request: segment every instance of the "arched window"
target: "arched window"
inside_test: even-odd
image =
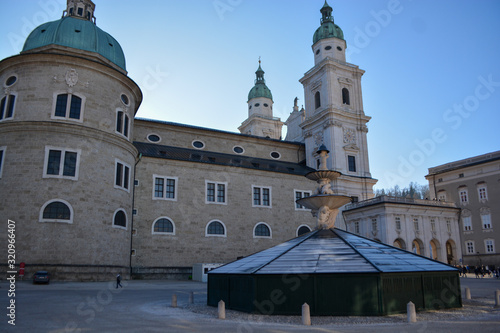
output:
[[[401,249],[406,250],[406,245],[403,239],[399,238],[397,239],[393,242],[393,246]]]
[[[306,225],[304,225],[300,226],[297,230],[297,236],[301,236],[305,234],[310,232],[311,230],[311,228],[310,227]]]
[[[113,220],[113,227],[125,228],[126,230],[127,224],[127,217],[125,211],[121,209],[119,209],[115,212]]]
[[[261,222],[257,224],[254,229],[254,238],[271,238],[271,228],[265,223],[263,222]]]
[[[226,229],[223,223],[219,221],[212,221],[207,224],[206,231],[206,236],[214,236],[225,237],[226,235]]]
[[[55,109],[54,117],[70,119],[79,120],[81,119],[82,102],[82,98],[75,95],[69,94],[57,94]]]
[[[175,234],[175,227],[173,221],[166,217],[161,217],[156,220],[153,224],[153,228],[152,233],[155,234]]]
[[[343,88],[342,91],[342,98],[343,104],[348,105],[350,105],[350,97],[349,92],[347,88]]]
[[[7,95],[2,98],[0,102],[0,121],[13,118],[16,95]]]
[[[40,216],[40,222],[54,222],[73,223],[73,210],[70,204],[66,201],[59,199],[55,199],[57,200],[52,200],[43,205]]]
[[[320,94],[319,90],[317,93],[316,91],[315,98],[315,107],[316,109],[320,107],[321,105],[321,101]]]

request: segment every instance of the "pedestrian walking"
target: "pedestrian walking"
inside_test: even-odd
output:
[[[120,274],[118,274],[116,278],[116,288],[120,287],[120,288],[124,287],[121,285],[121,279],[122,279]]]

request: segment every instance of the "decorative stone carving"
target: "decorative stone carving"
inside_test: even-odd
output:
[[[348,128],[344,127],[344,132],[343,139],[344,143],[355,143],[356,141],[356,133],[355,129],[351,128]]]
[[[322,144],[324,139],[323,132],[316,132],[318,133],[314,134],[314,139],[315,145],[319,147]]]
[[[78,74],[75,69],[71,69],[67,71],[65,77],[66,82],[69,87],[72,87],[76,85],[78,81]]]
[[[329,179],[320,179],[318,182],[318,187],[316,191],[316,194],[334,194],[334,192],[332,189],[331,184]]]

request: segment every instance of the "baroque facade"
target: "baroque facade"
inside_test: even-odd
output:
[[[461,243],[464,265],[479,266],[500,267],[500,253],[498,249],[500,242],[500,228],[499,224],[500,206],[500,151],[490,153],[457,161],[430,168],[427,176],[431,197],[437,200],[454,202],[460,210],[460,217]]]
[[[29,35],[21,53],[0,61],[0,80],[4,88],[0,109],[0,220],[16,222],[16,263],[25,262],[27,275],[39,269],[49,269],[55,279],[106,280],[118,272],[139,277],[188,277],[194,263],[224,263],[272,246],[311,230],[316,222],[310,211],[294,202],[299,198],[310,195],[315,188],[303,175],[317,168],[319,146],[324,145],[334,152],[328,163],[344,175],[333,183],[340,193],[361,200],[370,198],[376,180],[371,178],[367,155],[366,124],[370,118],[364,115],[361,98],[360,80],[363,70],[345,62],[345,43],[341,29],[333,23],[332,8],[326,4],[322,9],[321,26],[315,34],[313,48],[316,64],[302,80],[306,97],[306,108],[299,111],[296,105],[287,122],[289,136],[283,140],[281,136],[282,121],[272,115],[273,97],[264,80],[264,72],[259,62],[255,83],[248,96],[248,117],[236,133],[161,121],[134,118],[143,98],[140,88],[127,74],[124,55],[119,43],[95,24],[95,4],[90,0],[68,0],[62,19],[40,25]],[[7,244],[7,234],[1,233],[0,244]]]

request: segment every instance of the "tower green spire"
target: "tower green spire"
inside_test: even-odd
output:
[[[255,83],[254,87],[250,90],[248,97],[248,101],[249,101],[253,98],[261,97],[265,97],[271,99],[272,101],[272,95],[270,89],[266,86],[264,76],[265,73],[262,68],[260,58],[259,60],[259,66],[256,72],[255,71],[256,75]]]
[[[334,19],[332,14],[333,8],[328,4],[326,0],[325,0],[325,4],[320,10],[322,17],[320,21],[321,25],[314,34],[313,39],[313,45],[317,42],[322,39],[330,38],[335,37],[344,40],[343,32],[339,26],[334,23]]]

